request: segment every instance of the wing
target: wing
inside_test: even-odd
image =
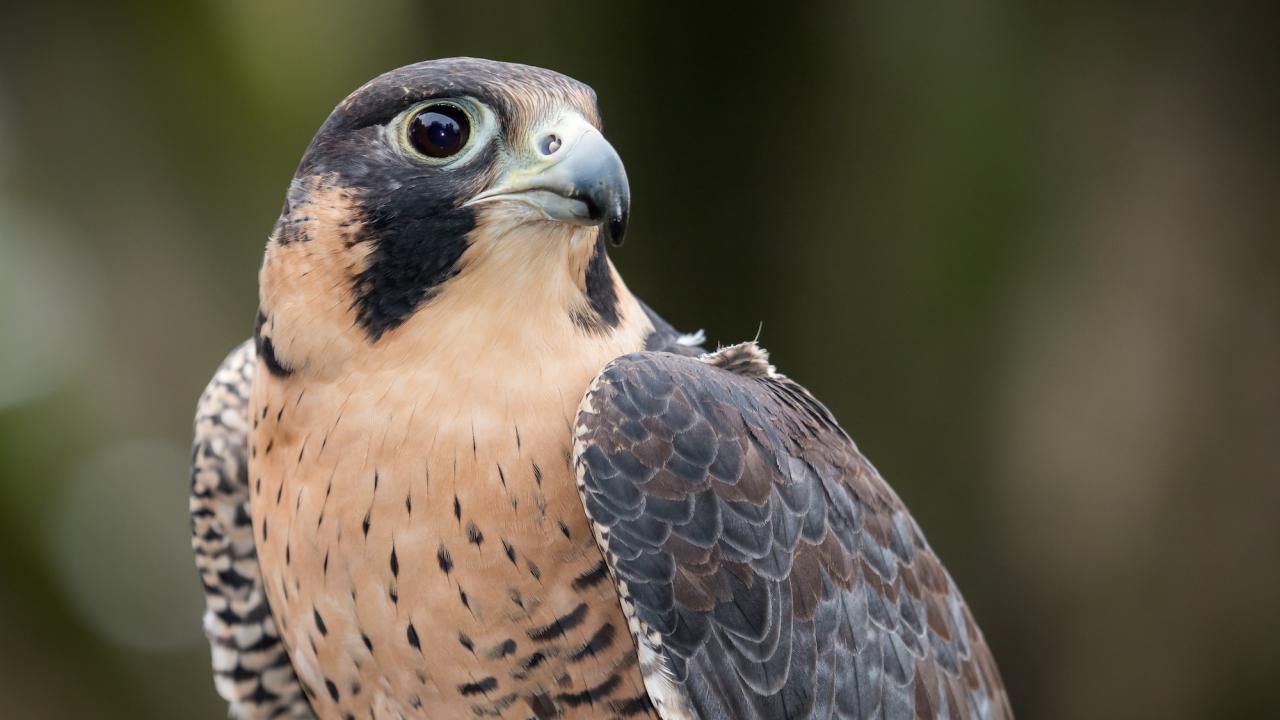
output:
[[[206,597],[205,630],[211,646],[215,688],[229,702],[231,718],[309,718],[313,716],[279,636],[264,593],[250,524],[246,458],[247,410],[255,363],[255,351],[251,340],[237,347],[223,362],[197,403],[192,464],[190,508],[195,559]]]
[[[645,339],[644,349],[648,351],[660,351],[693,357],[704,354],[705,350],[701,347],[706,338],[702,330],[692,333],[683,334],[678,331],[668,322],[651,309],[645,302],[636,299],[653,326],[653,329]]]
[[[773,372],[762,349],[746,343],[697,359],[651,351],[625,356],[607,366],[585,396],[576,422],[575,459],[581,495],[629,618],[650,698],[666,720],[822,718],[1003,718],[1012,716],[994,661],[959,592],[901,502],[822,405],[797,384]]]

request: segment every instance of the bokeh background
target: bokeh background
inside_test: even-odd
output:
[[[760,336],[781,368],[822,396],[907,501],[965,592],[996,653],[1022,718],[1239,718],[1280,716],[1280,110],[1280,32],[1267,3],[1038,4],[998,0],[738,5],[734,14],[693,3],[524,2],[520,4],[287,0],[119,3],[57,1],[3,6],[0,35],[0,716],[15,718],[221,718],[199,626],[201,602],[187,543],[186,466],[193,401],[225,351],[251,332],[259,256],[300,153],[333,104],[372,75],[421,58],[469,54],[550,66],[589,82],[600,94],[609,136],[627,161],[635,200],[630,242],[613,256],[634,289],[682,329],[705,328],[713,344]]]

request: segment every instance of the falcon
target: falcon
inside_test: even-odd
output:
[[[700,335],[681,335],[629,291],[606,253],[626,232],[630,199],[623,163],[603,136],[594,92],[571,78],[535,67],[464,58],[422,62],[382,74],[339,103],[305,151],[265,250],[254,336],[227,356],[197,404],[190,506],[196,564],[204,587],[215,685],[235,718],[659,718],[666,720],[825,718],[1002,718],[1012,716],[995,662],[960,593],[903,504],[818,400],[774,368],[764,348],[749,342],[705,353]]]

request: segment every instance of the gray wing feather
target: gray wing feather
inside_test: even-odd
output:
[[[763,351],[750,343],[699,359],[646,351],[614,360],[598,377],[580,408],[575,440],[575,462],[583,501],[631,622],[651,700],[665,719],[904,718],[1003,718],[1012,716],[994,661],[961,596],[904,506],[821,404],[798,385],[773,372]]]
[[[264,593],[248,510],[249,494],[246,453],[249,397],[255,365],[255,350],[251,341],[240,345],[225,359],[198,401],[194,436],[189,507],[192,524],[192,545],[206,600],[204,626],[211,648],[215,688],[229,704],[230,716],[239,719],[314,717],[280,639]]]
[[[648,351],[659,351],[694,357],[704,354],[705,350],[701,347],[705,339],[702,330],[692,333],[681,333],[645,303],[637,299],[640,306],[653,326],[652,330],[645,339],[644,349]]]

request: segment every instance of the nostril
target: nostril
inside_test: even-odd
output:
[[[542,139],[539,144],[539,150],[544,155],[551,155],[558,151],[562,144],[561,140],[557,134],[549,134]]]

